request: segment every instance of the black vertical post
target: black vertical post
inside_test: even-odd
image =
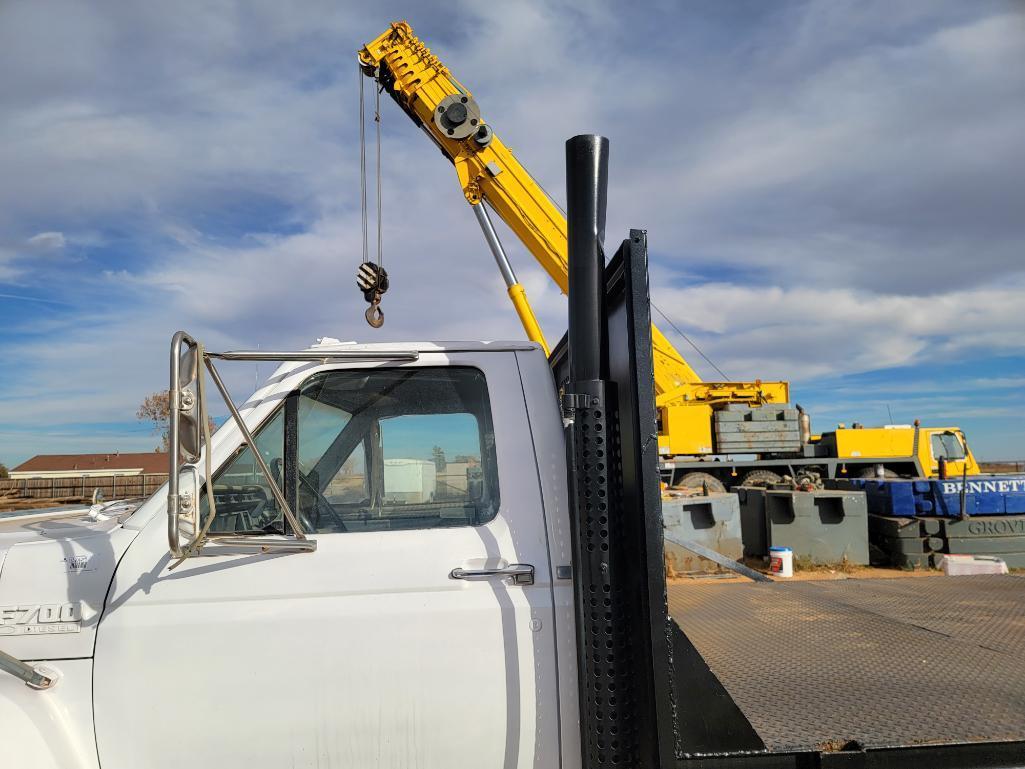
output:
[[[607,138],[595,135],[578,135],[566,141],[567,183],[567,212],[569,299],[569,350],[571,377],[574,381],[596,380],[608,377],[608,349],[605,315],[604,259],[603,246],[607,197],[609,143]]]
[[[608,140],[597,136],[577,136],[567,142],[567,207],[569,279],[569,382],[565,385],[564,410],[568,418],[567,449],[571,469],[570,488],[572,499],[571,536],[573,544],[575,609],[577,632],[581,748],[583,769],[643,768],[651,765],[641,760],[638,725],[639,683],[633,616],[637,605],[627,547],[631,538],[628,517],[623,507],[617,385],[609,379],[609,346],[604,257],[601,243],[604,227],[607,178]]]

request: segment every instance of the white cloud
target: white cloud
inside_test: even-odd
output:
[[[972,380],[971,384],[975,387],[981,389],[992,389],[1025,390],[1025,377],[986,377]]]
[[[1020,304],[1025,293],[1025,279],[999,284],[926,296],[878,294],[851,288],[763,287],[728,284],[706,284],[684,289],[653,288],[653,300],[677,325],[698,330],[694,336],[716,351],[720,363],[732,376],[805,378],[861,372],[929,361],[943,362],[964,354],[977,355],[981,350],[1025,353]]]
[[[62,249],[65,245],[65,236],[60,232],[41,232],[27,239],[27,243],[32,249],[40,251],[52,251]]]
[[[21,386],[0,397],[0,424],[129,419],[142,395],[163,386],[167,341],[177,328],[188,328],[213,347],[297,346],[323,335],[367,339],[523,336],[449,163],[388,99],[384,104],[385,264],[392,276],[381,333],[366,327],[353,277],[359,254],[355,49],[384,29],[387,18],[407,18],[480,101],[484,115],[556,200],[563,199],[564,138],[597,130],[612,137],[609,239],[613,244],[631,225],[650,229],[654,300],[732,376],[807,378],[997,353],[1020,354],[1025,236],[1025,115],[1022,18],[951,4],[815,3],[759,10],[759,19],[730,18],[731,9],[661,4],[626,20],[615,3],[483,3],[466,1],[453,6],[248,3],[245,15],[228,4],[124,5],[91,12],[76,3],[5,7],[0,25],[0,68],[25,74],[0,84],[0,164],[11,183],[0,186],[0,281],[39,282],[53,299],[90,297],[77,316],[32,315],[0,341],[4,353],[23,362]],[[565,325],[565,302],[508,231],[502,237],[553,344]],[[61,294],[60,265],[24,264],[22,248],[35,238],[65,252],[94,254]],[[101,261],[106,248],[141,249],[110,264]],[[247,372],[231,379],[240,392],[253,384]],[[58,394],[68,378],[75,371],[73,392]],[[673,36],[649,34],[671,24]]]

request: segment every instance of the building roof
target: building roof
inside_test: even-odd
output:
[[[10,472],[55,472],[136,470],[141,469],[144,474],[168,473],[168,454],[159,452],[134,453],[84,454],[52,455],[37,455],[16,467]]]

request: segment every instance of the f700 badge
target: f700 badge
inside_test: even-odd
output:
[[[0,606],[0,636],[39,635],[62,633],[78,633],[81,628],[81,605],[77,603],[64,603],[62,604],[38,604],[11,606]]]

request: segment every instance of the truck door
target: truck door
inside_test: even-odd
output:
[[[953,478],[961,477],[964,472],[967,453],[962,435],[952,430],[930,432],[930,441],[932,476],[938,475],[940,458],[944,460],[946,464],[947,476]],[[969,466],[969,473],[975,471]]]
[[[171,572],[161,557],[162,521],[144,531],[145,542],[127,555],[114,586],[96,650],[95,702],[98,749],[104,768],[302,766],[370,767],[559,766],[559,730],[551,576],[540,487],[515,357],[512,353],[422,355],[418,364],[393,368],[324,370],[308,378],[260,426],[256,444],[318,543],[315,553],[278,555],[253,552],[190,558]],[[215,473],[216,531],[227,532],[282,532],[282,517],[246,449],[237,453]]]

